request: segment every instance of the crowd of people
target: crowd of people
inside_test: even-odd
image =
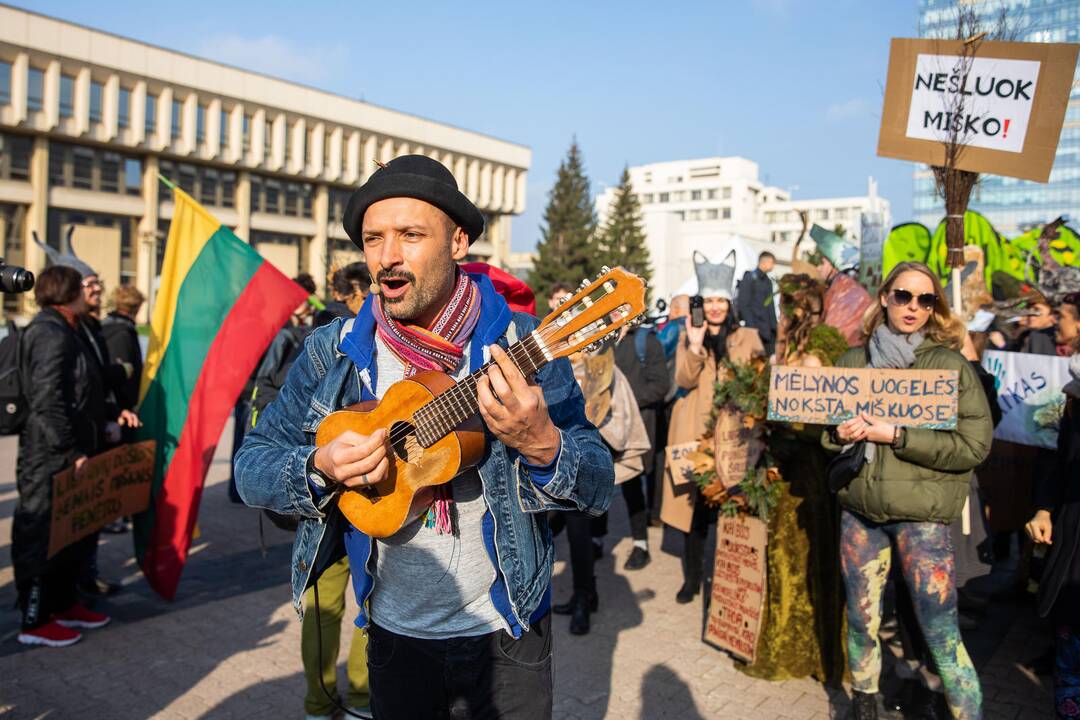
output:
[[[899,263],[872,294],[855,279],[856,247],[840,235],[820,232],[813,260],[776,279],[776,258],[768,252],[737,282],[734,264],[695,257],[697,293],[670,298],[647,324],[625,327],[599,347],[526,377],[503,350],[537,327],[534,293],[520,280],[488,265],[463,262],[484,221],[441,164],[411,155],[382,166],[350,201],[343,225],[366,259],[335,270],[322,300],[310,275],[294,279],[311,294],[272,341],[236,405],[231,499],[262,509],[262,520],[295,534],[292,590],[301,621],[308,720],[334,716],[341,708],[358,717],[550,716],[552,616],[567,616],[571,635],[587,636],[599,604],[595,564],[605,551],[612,486],[624,501],[631,541],[621,570],[638,573],[653,561],[648,528],[662,524],[681,535],[682,582],[670,596],[677,603],[708,602],[713,563],[707,543],[720,507],[706,487],[673,476],[665,448],[697,443],[714,431],[717,387],[746,365],[954,370],[959,378],[955,429],[900,427],[863,414],[831,427],[772,422],[759,434],[775,495],[768,522],[768,580],[755,659],[735,665],[749,676],[773,680],[810,676],[830,685],[851,682],[854,718],[866,720],[889,706],[927,717],[982,718],[980,680],[961,636],[994,601],[973,580],[1010,552],[1021,554],[1015,588],[1041,569],[1037,608],[1053,624],[1055,711],[1060,717],[1080,717],[1080,440],[1075,412],[1080,393],[1080,292],[1043,292],[1036,283],[994,289],[996,297],[976,319],[955,311],[939,278],[923,263]],[[135,320],[144,298],[128,285],[113,289],[105,316],[101,278],[77,257],[49,250],[51,262],[33,290],[40,312],[20,334],[19,360],[30,407],[20,435],[12,551],[22,622],[18,642],[60,647],[109,622],[93,601],[118,589],[97,574],[96,534],[48,558],[51,483],[67,467],[79,473],[89,457],[132,438],[143,360]],[[366,436],[348,432],[316,449],[312,430],[328,411],[382,398],[394,382],[434,369],[460,380],[480,368],[476,401],[489,443],[481,461],[432,494],[418,518],[387,538],[368,537],[332,508],[337,494],[385,481],[390,462],[385,431]],[[980,364],[985,348],[1066,357],[1072,380],[1064,387],[1057,451],[1043,450],[1029,470],[1033,491],[1026,526],[987,528],[992,507],[978,477],[997,448],[992,437],[1001,415],[994,378]],[[361,608],[348,653],[348,689],[340,701],[335,669],[350,586]],[[572,585],[566,597],[552,597],[553,537],[565,532]],[[883,681],[882,629],[892,627],[902,646],[898,684]],[[574,290],[555,285],[544,296],[555,313]],[[1042,563],[1026,561],[1039,546],[1049,548]],[[123,517],[105,531],[126,532]]]

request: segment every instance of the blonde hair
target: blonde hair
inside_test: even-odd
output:
[[[866,337],[870,338],[878,327],[886,321],[886,313],[881,303],[881,299],[886,299],[898,277],[905,272],[918,272],[930,279],[937,299],[922,332],[930,339],[957,351],[961,349],[966,331],[966,327],[960,319],[953,315],[947,303],[944,289],[939,279],[925,264],[916,262],[901,262],[894,267],[882,285],[877,300],[867,310],[863,319],[863,330]]]
[[[110,298],[110,304],[114,310],[127,315],[134,316],[145,301],[145,297],[136,287],[129,285],[119,285],[113,291]]]

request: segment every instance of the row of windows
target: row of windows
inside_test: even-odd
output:
[[[200,204],[225,208],[235,208],[237,175],[234,171],[220,170],[214,168],[183,163],[174,163],[163,159],[158,167],[161,175],[173,181],[182,189],[197,200]]]
[[[40,111],[44,109],[44,70],[30,66],[28,70],[28,87],[27,102],[29,110]],[[59,115],[63,118],[74,117],[76,77],[65,74],[60,77]],[[90,86],[90,103],[89,114],[91,122],[100,123],[103,117],[104,84],[92,79]],[[119,90],[117,113],[119,128],[129,128],[131,115],[131,89],[122,86]],[[183,125],[183,99],[174,98],[170,107],[169,130],[171,139],[176,140],[181,137]],[[157,132],[159,97],[151,92],[146,95],[145,130],[148,135]],[[12,64],[0,60],[0,104],[11,103]],[[196,142],[203,143],[206,139],[208,106],[200,104],[196,106],[195,125]],[[230,124],[229,110],[222,108],[219,117],[219,143],[223,148],[230,140]],[[249,152],[252,114],[244,114],[241,124],[241,143],[243,152]],[[313,144],[313,129],[309,129],[303,138],[299,154],[307,160]],[[264,133],[264,157],[270,157],[272,141],[272,127],[268,124]],[[290,157],[293,141],[292,128],[288,128],[285,137],[285,156]],[[329,165],[330,143],[326,140],[323,149],[324,166]]]
[[[642,193],[638,195],[639,202],[643,205],[656,202],[660,203],[709,200],[718,199],[732,199],[732,187],[717,188],[683,191],[676,191],[655,193]]]
[[[11,180],[29,180],[30,174],[30,164],[33,145],[32,138],[25,136],[4,134],[0,132],[0,179]]]
[[[51,142],[49,150],[49,185],[137,196],[141,194],[142,164],[140,159],[110,151],[55,142]]]
[[[726,208],[718,209],[712,208],[713,209],[679,211],[675,213],[680,220],[691,221],[716,220],[718,219],[729,220],[732,216],[731,208]]]
[[[314,195],[314,188],[311,184],[287,181],[256,175],[251,176],[251,211],[305,218],[312,218],[312,202]]]

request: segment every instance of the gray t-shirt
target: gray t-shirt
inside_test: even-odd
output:
[[[406,525],[393,536],[376,540],[376,569],[370,607],[373,622],[397,634],[424,639],[436,639],[482,635],[506,628],[506,622],[491,603],[490,590],[496,575],[482,538],[482,520],[487,508],[479,475],[472,468],[451,481],[458,536],[436,534],[434,527],[424,527],[423,517]],[[380,400],[392,384],[403,378],[404,367],[376,334],[377,396]],[[466,374],[467,362],[454,375],[459,379]],[[466,345],[465,358],[470,353]]]

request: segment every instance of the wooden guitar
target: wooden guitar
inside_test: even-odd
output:
[[[387,429],[392,462],[386,480],[357,490],[343,490],[336,500],[341,511],[356,528],[375,538],[388,537],[425,512],[433,500],[434,488],[449,481],[481,460],[485,445],[476,392],[477,382],[490,363],[457,382],[438,371],[423,371],[391,386],[381,401],[362,403],[328,415],[317,429],[316,444],[323,447],[348,429],[366,436],[381,428]],[[508,348],[508,355],[526,378],[530,378],[552,359],[568,356],[583,349],[598,347],[601,339],[641,316],[645,309],[645,286],[642,279],[620,268],[606,269],[597,280],[584,282],[578,291],[544,319],[537,329]]]

